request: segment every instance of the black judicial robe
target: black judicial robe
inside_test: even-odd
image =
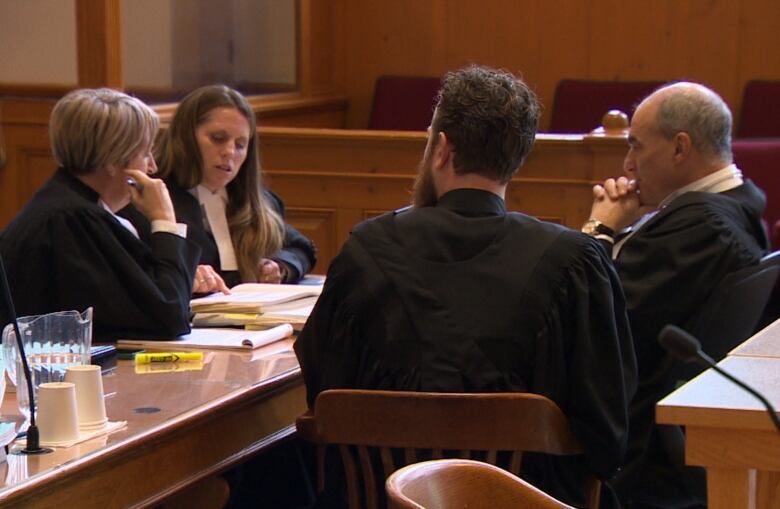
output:
[[[581,503],[580,480],[586,470],[608,479],[622,462],[627,438],[627,405],[635,390],[635,358],[620,285],[609,258],[596,241],[580,233],[518,213],[507,213],[503,199],[491,193],[468,189],[452,191],[441,197],[436,207],[404,209],[358,224],[329,269],[324,290],[294,347],[304,374],[310,407],[319,392],[331,388],[387,389],[448,392],[487,392],[518,391],[540,393],[554,400],[569,417],[574,433],[581,439],[586,450],[585,457],[566,458],[525,455],[523,475],[547,492],[572,503]]]
[[[18,316],[40,314],[64,310],[82,310],[94,306],[93,335],[94,340],[112,340],[123,337],[168,338],[189,332],[189,304],[194,273],[200,251],[193,242],[169,233],[160,232],[151,235],[148,244],[140,240],[119,223],[115,217],[98,204],[98,194],[61,167],[33,197],[0,235],[0,246]]]
[[[660,331],[666,324],[674,324],[695,334],[691,327],[698,319],[700,307],[720,281],[729,273],[757,263],[767,251],[768,243],[761,219],[766,202],[763,192],[747,179],[743,185],[723,193],[689,192],[679,196],[642,226],[622,247],[614,263],[623,285],[639,368],[639,383],[637,393],[630,407],[630,424],[629,465],[620,484],[627,497],[649,497],[669,507],[704,497],[703,482],[680,476],[661,452],[664,448],[654,426],[654,408],[656,403],[674,389],[674,380],[664,375],[671,361],[656,340]],[[704,351],[707,352],[706,338],[702,338]]]
[[[219,253],[213,234],[205,229],[204,213],[198,199],[189,192],[170,181],[166,181],[170,196],[175,209],[177,221],[188,225],[188,236],[202,249],[200,264],[211,265],[223,278],[230,288],[242,282],[238,271],[221,271]],[[284,283],[296,283],[311,271],[316,262],[316,249],[314,243],[296,229],[285,222],[285,233],[282,249],[269,258],[274,260],[284,262],[290,270]],[[132,221],[143,237],[147,236],[149,229],[149,223],[132,205],[122,210],[121,215]],[[285,207],[281,198],[270,190],[263,189],[264,197],[275,211],[284,219]]]

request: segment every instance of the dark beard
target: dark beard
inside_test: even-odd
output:
[[[437,202],[437,195],[432,175],[431,161],[426,156],[419,164],[416,178],[412,190],[412,204],[417,208],[435,206]]]

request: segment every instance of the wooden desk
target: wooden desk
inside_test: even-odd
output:
[[[127,420],[127,427],[121,431],[45,455],[31,456],[11,453],[6,464],[0,464],[0,504],[4,507],[136,507],[154,503],[207,476],[224,470],[294,432],[294,419],[306,410],[305,394],[297,361],[291,350],[292,341],[288,340],[250,352],[208,352],[201,370],[137,373],[133,361],[119,361],[116,370],[104,376],[108,418],[112,421]],[[12,399],[3,406],[4,414],[16,404]]]
[[[729,353],[729,355],[780,358],[780,319],[757,333]]]
[[[774,508],[780,507],[780,436],[763,406],[757,399],[712,370],[708,370],[659,402],[656,411],[657,423],[683,425],[686,429],[686,463],[707,467],[708,505],[709,509]],[[780,404],[780,358],[731,355],[718,364],[762,393],[776,409]]]

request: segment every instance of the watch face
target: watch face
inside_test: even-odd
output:
[[[612,229],[597,220],[588,220],[583,226],[581,231],[589,235],[606,235],[612,237],[614,233]]]
[[[582,232],[591,235],[595,234],[597,230],[597,228],[600,223],[597,223],[599,222],[593,220],[589,220],[584,224],[582,228]]]

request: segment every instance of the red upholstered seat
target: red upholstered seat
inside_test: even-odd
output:
[[[646,96],[665,83],[664,81],[598,81],[576,80],[562,80],[557,85],[554,98],[552,114],[549,132],[556,133],[584,133],[589,132],[601,125],[601,119],[606,112],[612,109],[619,109],[630,116],[637,104]]]
[[[765,191],[767,198],[767,206],[764,216],[766,223],[769,227],[770,240],[774,250],[780,246],[780,138],[776,139],[752,140],[734,140],[732,146],[735,162],[742,171],[744,175]]]
[[[740,123],[736,134],[737,138],[757,138],[780,137],[780,81],[767,81],[753,80],[746,83],[743,94]]]
[[[368,128],[380,130],[426,130],[430,123],[435,104],[436,96],[441,84],[439,77],[391,76],[381,76],[376,80],[373,104]]]

